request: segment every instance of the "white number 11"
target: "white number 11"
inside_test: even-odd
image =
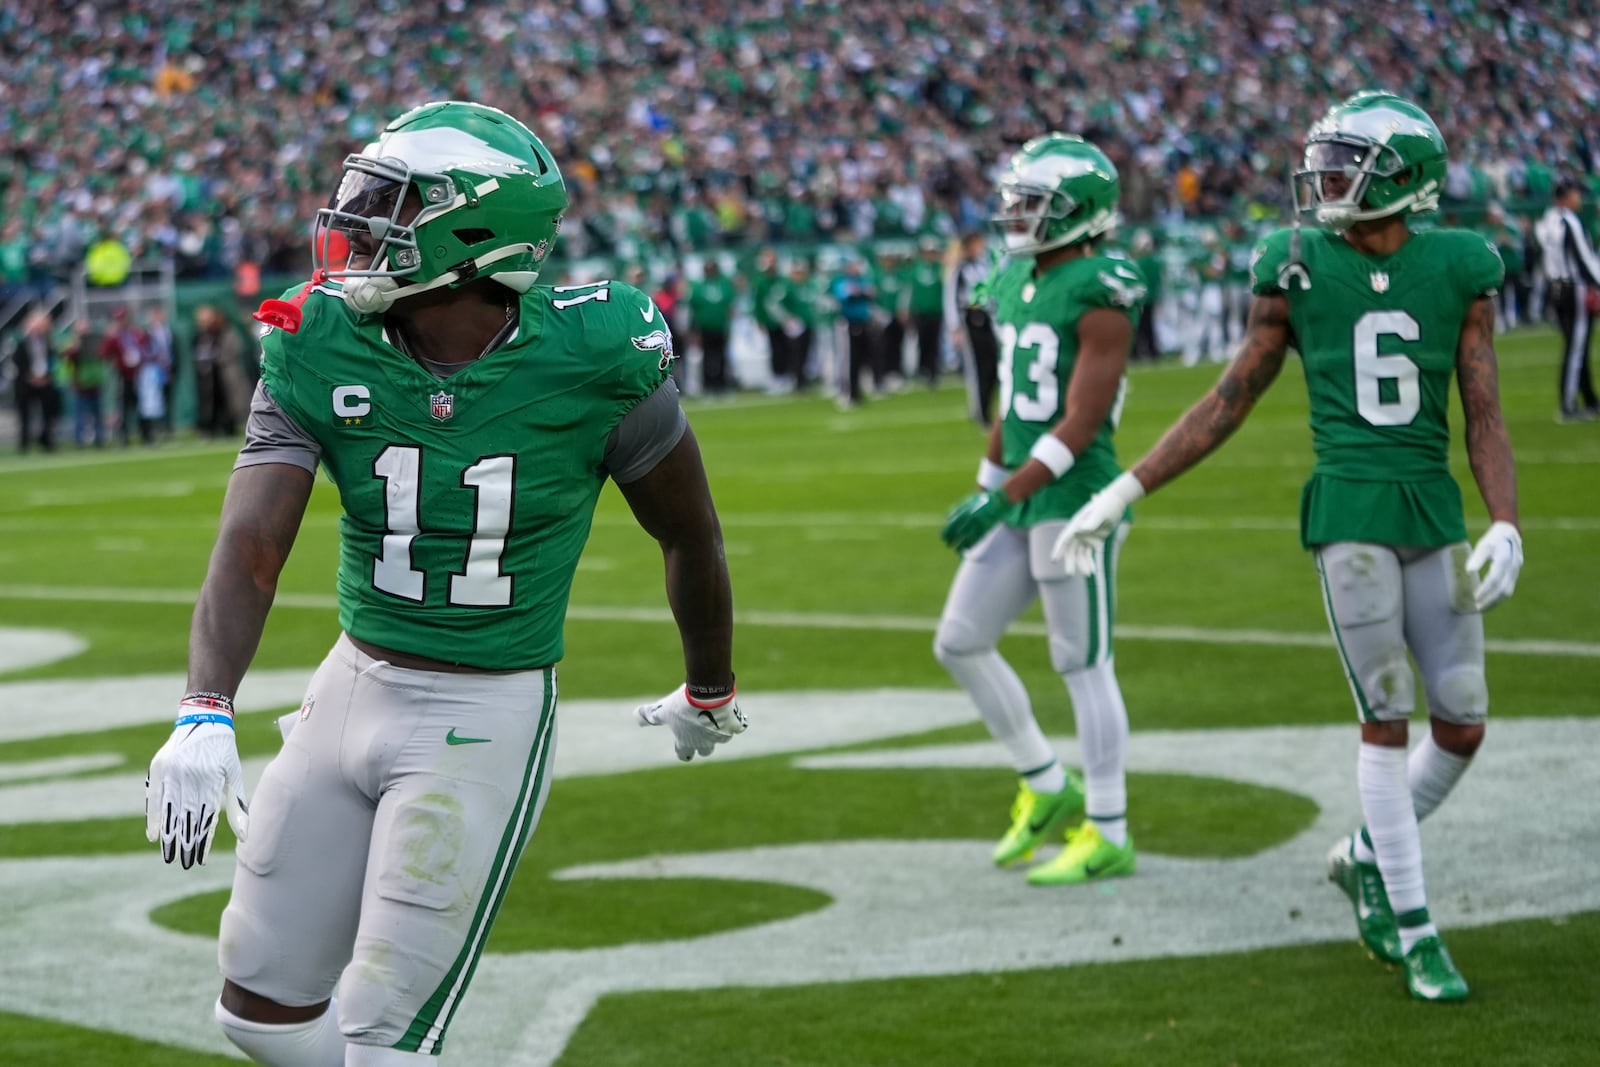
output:
[[[469,537],[463,571],[450,573],[448,604],[461,606],[504,607],[511,604],[513,578],[501,572],[501,560],[510,526],[516,457],[508,455],[485,456],[461,473],[461,486],[475,490],[474,527]],[[419,506],[421,449],[412,446],[390,445],[374,460],[374,474],[385,481],[386,528],[379,556],[373,561],[373,586],[394,596],[420,603],[425,599],[425,574],[412,566],[412,543],[421,530]]]

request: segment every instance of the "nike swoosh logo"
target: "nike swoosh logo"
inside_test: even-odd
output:
[[[486,743],[492,739],[486,738],[482,738],[464,737],[458,736],[453,726],[447,734],[445,739],[447,744],[452,746],[465,744]]]
[[[653,322],[656,316],[656,308],[652,300],[647,300],[647,308],[643,309],[639,309],[642,317],[646,323]]]
[[[1086,865],[1084,869],[1085,878],[1092,878],[1105,870],[1108,865],[1103,864],[1101,865]]]

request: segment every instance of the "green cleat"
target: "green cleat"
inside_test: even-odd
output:
[[[1469,987],[1438,936],[1432,935],[1420,939],[1404,957],[1405,977],[1408,990],[1415,998],[1432,1002],[1455,1002],[1468,999]]]
[[[1038,843],[1059,830],[1083,807],[1084,797],[1081,782],[1075,775],[1068,773],[1065,787],[1057,793],[1038,793],[1022,781],[1012,807],[1011,827],[994,848],[993,862],[1002,867],[1030,858]]]
[[[1027,875],[1028,883],[1036,885],[1052,885],[1073,884],[1133,874],[1137,865],[1132,837],[1120,848],[1104,839],[1093,822],[1086,820],[1078,829],[1068,831],[1065,848],[1053,859],[1030,870]]]
[[[1376,864],[1359,862],[1354,855],[1355,834],[1339,839],[1327,856],[1327,879],[1343,890],[1353,906],[1361,941],[1379,960],[1390,963],[1401,963],[1405,957],[1401,950],[1397,924],[1389,902],[1380,872]]]

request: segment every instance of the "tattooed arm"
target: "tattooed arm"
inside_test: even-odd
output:
[[[277,462],[239,468],[230,476],[217,539],[193,616],[190,636],[188,690],[207,691],[233,696],[256,650],[275,594],[278,577],[290,553],[314,484],[313,473],[300,467]]]
[[[1235,356],[1219,382],[1172,426],[1151,451],[1133,467],[1132,473],[1147,493],[1153,491],[1199,463],[1238,428],[1258,400],[1280,373],[1291,338],[1287,298],[1279,293],[1255,296],[1251,302],[1246,334]]]
[[[1491,520],[1517,525],[1517,496],[1515,467],[1509,437],[1502,416],[1498,392],[1496,355],[1494,347],[1494,308],[1490,297],[1479,297],[1469,308],[1459,336],[1456,358],[1458,385],[1465,417],[1465,439],[1470,466]]]

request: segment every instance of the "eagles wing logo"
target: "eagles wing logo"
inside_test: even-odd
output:
[[[1117,265],[1113,272],[1099,271],[1099,279],[1109,291],[1112,302],[1122,307],[1133,307],[1145,298],[1147,290],[1145,285],[1141,283],[1136,272],[1121,265]]]
[[[631,338],[633,345],[641,351],[659,350],[662,354],[658,366],[659,370],[666,371],[676,357],[670,332],[663,330],[655,330],[641,337],[635,337]]]

